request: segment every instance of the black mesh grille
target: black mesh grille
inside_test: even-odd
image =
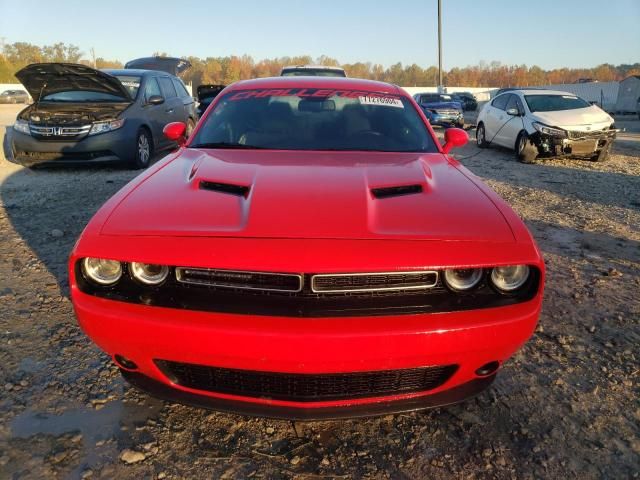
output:
[[[229,369],[161,360],[155,360],[158,366],[170,380],[179,385],[198,390],[230,394],[241,396],[303,402],[325,401],[384,396],[415,392],[427,391],[443,385],[457,369],[457,365],[425,367],[411,369],[331,374],[296,374],[252,371]]]
[[[302,275],[243,271],[239,271],[193,268],[186,268],[178,267],[176,270],[176,279],[182,283],[211,286],[212,287],[234,288],[238,289],[270,291],[289,292],[299,292],[302,288]]]
[[[312,288],[314,292],[335,292],[390,290],[394,290],[424,288],[431,288],[436,285],[438,276],[435,271],[427,272],[386,273],[359,275],[353,274],[327,275],[316,275],[312,277]]]

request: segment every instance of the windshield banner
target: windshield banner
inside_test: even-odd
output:
[[[255,98],[294,96],[304,98],[327,98],[336,96],[341,98],[360,99],[360,103],[374,105],[384,105],[398,107],[402,107],[402,103],[399,95],[366,91],[335,89],[294,88],[286,88],[284,89],[260,89],[239,91],[231,95],[229,100],[232,101]]]

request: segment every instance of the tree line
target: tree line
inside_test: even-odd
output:
[[[399,62],[387,67],[377,63],[366,62],[340,63],[337,59],[322,55],[315,59],[307,55],[256,60],[248,55],[200,58],[192,56],[186,57],[193,67],[182,74],[183,81],[197,85],[208,83],[228,85],[238,80],[279,75],[282,66],[304,64],[319,64],[343,67],[350,77],[363,78],[384,81],[404,86],[437,86],[438,68],[432,65],[425,68],[416,64],[404,65]],[[563,68],[547,70],[537,66],[507,65],[495,61],[490,63],[482,62],[474,66],[456,67],[444,72],[444,84],[450,86],[483,87],[536,86],[549,84],[572,83],[587,79],[602,81],[621,80],[630,75],[640,75],[640,63],[616,65],[604,64],[591,68]],[[123,64],[120,60],[108,60],[102,57],[96,57],[91,51],[87,56],[78,46],[61,43],[40,47],[23,41],[4,45],[0,51],[0,83],[12,83],[16,81],[14,73],[30,63],[45,62],[63,62],[80,63],[101,68],[122,68]]]

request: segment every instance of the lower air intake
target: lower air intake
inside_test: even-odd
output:
[[[313,402],[387,396],[432,390],[444,384],[457,371],[457,365],[437,366],[397,370],[325,374],[300,374],[265,372],[230,369],[160,360],[156,360],[156,364],[170,380],[177,384],[191,389],[249,397],[301,402]]]

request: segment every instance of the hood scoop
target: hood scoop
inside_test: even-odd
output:
[[[412,185],[406,185],[376,188],[372,188],[371,191],[374,197],[378,199],[382,199],[392,197],[408,195],[420,193],[423,191],[422,185],[418,184]]]
[[[209,181],[203,180],[199,180],[199,189],[213,191],[237,196],[246,197],[248,196],[250,189],[248,186],[238,185],[233,184]]]

